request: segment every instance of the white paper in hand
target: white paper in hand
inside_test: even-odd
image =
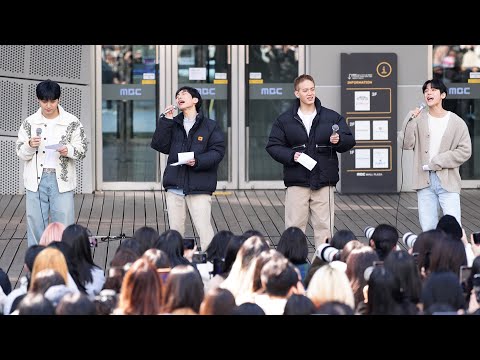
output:
[[[298,162],[309,170],[311,171],[317,163],[315,160],[306,154],[305,153],[301,153],[297,160]]]
[[[56,150],[62,147],[63,146],[65,145],[62,144],[53,144],[45,146],[45,149],[49,149]]]
[[[172,166],[174,166],[183,165],[187,163],[187,161],[194,159],[194,152],[180,152],[182,153],[178,153],[178,162],[170,164]]]

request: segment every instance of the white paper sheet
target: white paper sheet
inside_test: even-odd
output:
[[[388,122],[387,120],[384,120],[380,121],[373,121],[373,140],[388,140]]]
[[[355,168],[370,168],[370,149],[355,149]]]
[[[388,168],[389,166],[388,153],[389,149],[373,149],[373,168]]]
[[[192,67],[190,67],[189,70],[189,80],[206,80],[206,74],[207,76],[206,68]]]
[[[370,121],[361,121],[357,120],[356,119],[354,128],[355,130],[355,140],[371,140],[370,135]]]
[[[311,171],[313,169],[317,162],[312,158],[306,154],[304,153],[302,153],[297,160],[299,163]]]
[[[56,144],[47,145],[46,144],[45,149],[49,149],[56,150],[62,147],[63,146],[65,145],[61,144],[58,144],[58,143]]]
[[[178,162],[170,164],[172,166],[174,166],[183,165],[187,163],[187,161],[194,159],[194,152],[180,152],[182,153],[178,153]]]
[[[370,111],[370,92],[368,91],[355,91],[354,98],[355,98],[354,109],[356,111]]]

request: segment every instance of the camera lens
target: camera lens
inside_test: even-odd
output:
[[[375,227],[369,226],[367,226],[364,231],[365,237],[366,235],[367,240],[370,240],[373,233],[375,231]]]
[[[331,262],[335,260],[338,260],[340,255],[340,250],[337,249],[330,245],[325,243],[319,246],[316,251],[316,256],[326,262]]]
[[[407,248],[412,248],[417,239],[417,235],[411,232],[408,232],[404,234],[402,238],[404,243],[405,244]]]

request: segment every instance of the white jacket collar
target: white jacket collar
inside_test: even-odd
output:
[[[59,112],[59,116],[57,124],[66,125],[70,124],[69,123],[66,113],[62,106],[58,105]],[[32,120],[32,124],[44,124],[45,122],[41,112],[41,108],[39,108],[35,114]]]

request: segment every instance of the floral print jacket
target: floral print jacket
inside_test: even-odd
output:
[[[68,150],[67,156],[61,156],[59,152],[55,153],[57,157],[56,174],[59,192],[65,192],[74,190],[76,186],[76,181],[75,160],[82,160],[85,156],[87,149],[87,141],[84,128],[78,118],[66,111],[59,105],[59,117],[55,127],[53,136],[56,142],[67,146]],[[25,189],[36,192],[43,172],[43,164],[46,156],[45,151],[45,147],[46,143],[43,137],[38,149],[29,146],[29,139],[36,135],[37,128],[45,129],[46,125],[40,108],[36,113],[30,116],[23,121],[18,132],[18,138],[16,142],[16,152],[20,159],[24,161],[24,171],[23,173]]]

